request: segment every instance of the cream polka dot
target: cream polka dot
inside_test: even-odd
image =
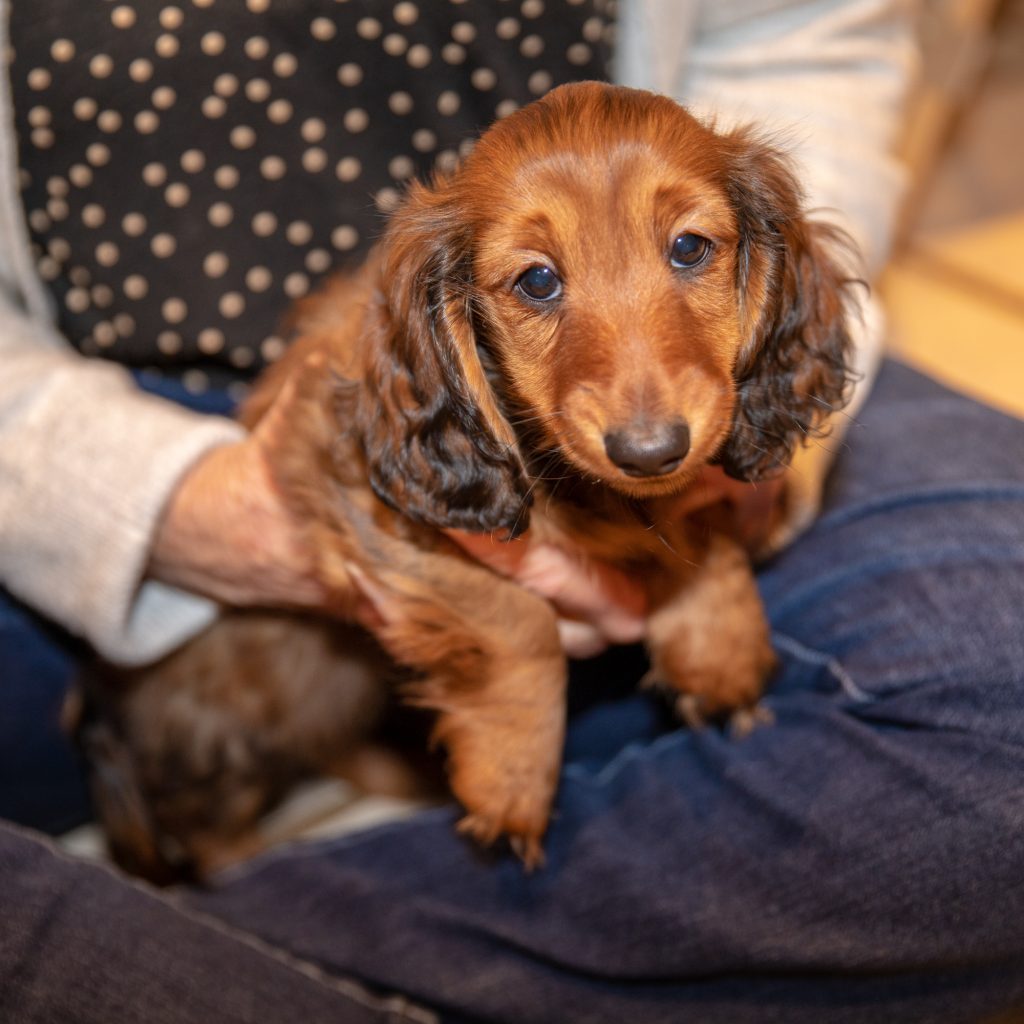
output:
[[[74,286],[81,287],[86,287],[90,284],[91,276],[87,268],[79,266],[70,269],[68,273],[69,279]]]
[[[426,153],[436,148],[437,142],[436,135],[431,131],[427,129],[418,129],[412,135],[411,140],[413,148],[420,152]]]
[[[201,352],[207,355],[213,355],[219,352],[223,349],[225,342],[225,337],[222,331],[215,328],[205,328],[198,333],[197,340],[197,346]]]
[[[239,85],[239,80],[235,75],[228,73],[224,73],[217,76],[213,84],[213,89],[216,94],[223,97],[231,97],[238,91]]]
[[[244,51],[249,58],[255,60],[260,60],[267,56],[269,49],[269,43],[265,38],[258,36],[253,36],[246,40],[244,47]]]
[[[252,365],[255,359],[255,354],[252,349],[244,347],[238,347],[231,350],[228,358],[233,365],[239,368],[244,368]]]
[[[579,66],[588,62],[592,56],[591,48],[585,43],[577,43],[570,46],[566,52],[566,56],[570,63]]]
[[[224,36],[221,32],[215,31],[211,31],[204,34],[200,40],[200,47],[203,53],[209,56],[218,56],[223,53],[226,45],[226,41]]]
[[[65,303],[66,307],[70,312],[78,314],[83,313],[90,307],[90,297],[88,291],[82,288],[72,288],[65,295]]]
[[[26,80],[30,88],[36,91],[42,91],[49,87],[52,81],[52,77],[49,71],[44,68],[34,68],[28,74]]]
[[[192,0],[194,6],[198,8],[207,8],[213,5],[214,0]]]
[[[132,8],[125,5],[122,5],[115,8],[111,13],[111,21],[114,26],[122,29],[129,28],[135,24],[136,20],[136,13]]]
[[[441,53],[442,59],[447,63],[453,65],[458,65],[464,62],[466,58],[466,51],[462,46],[456,43],[448,43],[442,48]]]
[[[454,114],[458,111],[461,101],[457,91],[448,90],[441,93],[437,100],[437,111],[446,117]]]
[[[47,255],[38,261],[38,268],[40,275],[45,281],[50,282],[54,281],[60,274],[61,270],[59,263]]]
[[[497,118],[501,119],[513,113],[519,108],[519,104],[515,101],[511,99],[506,99],[497,105],[495,112]],[[467,140],[472,147],[473,140]]]
[[[31,127],[44,127],[50,125],[52,118],[51,112],[47,108],[40,106],[32,108],[29,112],[28,117],[28,121]]]
[[[201,394],[207,390],[209,383],[208,377],[202,370],[191,368],[182,374],[181,380],[184,387],[190,394]],[[192,0],[199,5],[199,0]],[[204,5],[210,0],[203,0]]]
[[[38,233],[42,233],[48,230],[51,226],[52,222],[46,211],[39,209],[35,209],[30,212],[28,216],[28,222],[33,231]]]
[[[134,119],[134,125],[137,131],[143,134],[151,134],[156,131],[160,122],[159,117],[154,111],[144,110],[138,113]]]
[[[414,172],[415,168],[413,160],[407,156],[401,155],[394,157],[389,163],[388,168],[388,172],[391,177],[397,180],[404,180],[410,177]]]
[[[393,16],[396,22],[402,25],[408,26],[416,22],[420,13],[415,3],[409,2],[398,2],[393,9]]]
[[[96,284],[91,290],[91,295],[94,306],[101,308],[108,308],[114,302],[114,292],[110,287],[104,284]]]
[[[582,30],[583,37],[587,42],[596,43],[600,41],[604,32],[605,26],[603,20],[599,17],[591,17],[585,21]]]
[[[136,321],[128,314],[122,313],[113,316],[113,324],[118,333],[121,337],[129,337],[133,335],[136,329]]]
[[[466,44],[470,43],[476,38],[477,32],[476,28],[471,22],[461,21],[454,24],[451,31],[452,38],[459,43]]]
[[[159,22],[164,29],[171,31],[180,28],[184,20],[184,15],[180,8],[169,6],[160,11]]]
[[[285,176],[287,169],[285,161],[279,156],[271,155],[262,159],[260,163],[260,172],[263,177],[271,181],[277,181]]]
[[[325,17],[319,17],[314,19],[310,26],[310,31],[312,36],[319,41],[329,41],[335,37],[337,30],[334,22]]]
[[[381,35],[382,29],[381,23],[377,19],[369,17],[364,17],[357,23],[356,30],[358,35],[362,38],[369,40],[376,39]]]
[[[264,13],[269,7],[269,0],[247,0],[247,6],[250,11],[254,13]]]
[[[303,140],[309,143],[315,143],[323,140],[326,134],[326,124],[321,118],[309,118],[301,124],[300,133]]]
[[[348,183],[355,180],[360,174],[362,169],[360,161],[354,157],[344,157],[336,164],[336,175],[340,181]]]
[[[91,203],[86,205],[82,208],[81,215],[82,222],[85,226],[91,228],[97,228],[103,225],[106,219],[106,214],[104,209],[99,204]]]
[[[31,140],[33,145],[38,149],[47,149],[53,146],[55,139],[53,131],[49,128],[34,128],[31,133]]]
[[[112,133],[117,131],[122,125],[122,116],[117,110],[104,110],[97,116],[97,126],[103,131],[107,133]]]
[[[225,101],[221,97],[212,95],[205,98],[201,105],[202,112],[207,117],[213,119],[223,116],[227,108]]]
[[[520,11],[523,17],[533,19],[542,15],[544,11],[544,5],[543,0],[524,0],[520,7]]]
[[[291,77],[296,71],[298,67],[298,62],[294,55],[287,53],[280,53],[274,59],[272,66],[274,73],[278,76],[284,78]]]
[[[520,32],[520,24],[517,19],[510,17],[500,19],[496,26],[495,31],[499,38],[508,40],[515,37]]]
[[[46,207],[46,211],[49,217],[52,221],[59,222],[65,220],[68,216],[70,211],[67,202],[62,199],[53,198],[47,201]]]
[[[551,88],[553,81],[551,74],[545,70],[539,70],[532,73],[527,82],[527,86],[531,93],[538,96],[543,94]]]
[[[74,164],[69,168],[68,177],[72,184],[79,188],[84,188],[91,184],[93,180],[93,170],[84,164]]]
[[[152,77],[153,71],[153,66],[151,62],[143,57],[132,61],[129,67],[129,75],[134,82],[141,83],[147,82]]]
[[[342,85],[351,87],[359,84],[363,78],[363,70],[358,64],[352,63],[346,63],[339,67],[337,76],[339,81]]]
[[[343,123],[346,129],[352,133],[358,133],[365,130],[369,122],[369,118],[367,112],[360,108],[352,108],[346,112],[343,118]]]
[[[204,169],[206,161],[205,155],[199,149],[191,149],[184,152],[180,159],[180,165],[185,172],[189,173],[199,173]]]
[[[113,325],[108,321],[100,321],[93,327],[93,336],[98,344],[102,347],[108,347],[116,342],[117,338],[117,332]]]
[[[111,156],[110,149],[105,145],[101,143],[92,143],[86,149],[86,160],[95,167],[101,167],[109,163]]]
[[[286,347],[282,339],[274,335],[263,340],[260,346],[260,351],[263,358],[269,362],[277,361],[283,354]]]
[[[136,237],[140,236],[145,232],[147,225],[147,221],[144,215],[137,212],[133,212],[125,215],[122,219],[121,225],[123,232],[131,237]]]
[[[301,221],[296,221],[289,224],[286,228],[285,235],[289,242],[295,245],[305,245],[312,239],[312,228],[308,223]]]
[[[240,150],[250,149],[254,144],[256,140],[255,131],[249,126],[239,125],[231,130],[229,137],[232,146]]]
[[[87,97],[81,97],[73,103],[72,110],[76,118],[83,121],[88,120],[96,116],[98,105],[94,99]]]
[[[237,169],[230,165],[223,165],[214,171],[214,181],[219,188],[227,190],[236,187],[240,179],[240,175]]]
[[[269,98],[271,90],[270,84],[266,79],[260,78],[255,78],[246,83],[245,90],[245,94],[248,99],[253,102],[260,103],[264,102]]]
[[[248,270],[245,277],[245,281],[247,288],[251,291],[258,293],[266,291],[270,286],[272,282],[272,274],[268,268],[261,266],[255,266]]]
[[[388,55],[397,57],[405,53],[408,47],[408,40],[403,36],[397,33],[392,33],[384,37],[382,43],[382,47]]]
[[[108,54],[102,53],[97,53],[89,62],[89,74],[94,78],[110,78],[111,74],[114,70],[114,62]]]
[[[443,172],[448,173],[453,171],[458,165],[458,154],[452,150],[445,150],[438,154],[436,161],[437,168]]]
[[[142,173],[142,178],[145,183],[152,187],[160,187],[166,182],[167,176],[166,168],[161,164],[156,162],[152,162],[144,166]]]
[[[178,324],[185,320],[188,314],[188,308],[186,303],[183,299],[175,297],[165,300],[161,306],[161,312],[164,319],[167,323],[174,324]]]
[[[386,187],[378,190],[374,198],[375,202],[378,208],[381,212],[388,213],[396,209],[400,202],[401,196],[397,189]]]
[[[267,109],[267,115],[270,121],[276,124],[282,124],[288,121],[293,115],[293,108],[291,103],[284,99],[279,99],[271,102]]]
[[[157,233],[151,240],[150,247],[153,254],[159,258],[167,258],[171,256],[175,253],[177,246],[176,240],[172,235],[165,233]]]
[[[168,186],[164,193],[165,200],[171,207],[178,208],[184,207],[188,202],[191,194],[188,186],[183,183],[176,182]]]
[[[218,304],[218,308],[222,316],[231,319],[236,318],[242,314],[245,309],[245,300],[241,293],[237,292],[228,292],[220,297]]]
[[[49,195],[60,197],[66,197],[69,193],[70,189],[67,181],[59,176],[52,176],[47,181],[46,188]]]
[[[137,273],[124,278],[123,289],[125,294],[129,299],[140,300],[148,294],[149,286],[145,278]]]
[[[117,245],[112,242],[106,241],[101,243],[96,247],[95,254],[97,262],[102,266],[107,267],[113,266],[118,262],[120,255]]]
[[[229,264],[229,259],[225,253],[219,251],[215,251],[208,254],[205,258],[203,264],[204,273],[209,277],[214,278],[219,278],[227,271]]]
[[[233,208],[227,202],[216,202],[210,206],[207,215],[208,220],[211,225],[215,227],[226,227],[232,222],[234,215]]]
[[[162,331],[157,336],[157,346],[161,352],[167,355],[174,355],[179,353],[182,348],[182,339],[178,333],[171,331]]]
[[[406,55],[406,61],[411,67],[419,69],[425,67],[430,63],[432,56],[430,49],[426,46],[422,44],[416,44],[409,49]]]
[[[70,257],[71,251],[70,245],[65,239],[58,237],[54,237],[49,240],[47,244],[47,251],[51,257],[61,263],[67,262]]]
[[[307,293],[309,288],[309,280],[305,274],[296,272],[288,275],[284,280],[283,288],[287,296],[294,299],[301,297]]]
[[[62,38],[58,38],[51,44],[50,51],[52,58],[58,62],[68,62],[74,58],[76,51],[74,43],[70,40]]]
[[[484,91],[490,90],[496,85],[497,77],[496,73],[492,69],[482,67],[474,70],[471,75],[471,82],[473,86],[479,90]]]
[[[163,34],[156,39],[155,48],[157,55],[164,58],[170,58],[175,56],[179,52],[180,44],[177,38],[169,34]]]
[[[268,211],[263,211],[258,213],[252,218],[251,225],[253,232],[260,237],[267,237],[275,231],[277,226],[277,219],[275,215]]]
[[[152,94],[151,101],[156,108],[163,110],[169,109],[176,101],[177,95],[174,89],[168,86],[159,86]]]
[[[539,35],[533,34],[523,38],[520,44],[520,51],[523,56],[531,59],[540,56],[544,50],[544,41]]]
[[[312,249],[305,257],[305,266],[310,273],[317,274],[322,274],[330,268],[332,261],[330,254],[325,249]]]
[[[326,152],[322,148],[316,147],[311,147],[304,152],[302,158],[302,165],[305,170],[310,173],[318,173],[324,170],[328,163],[328,157]]]
[[[408,92],[398,91],[391,94],[388,99],[388,105],[391,112],[397,115],[404,115],[410,113],[413,108],[413,98]]]

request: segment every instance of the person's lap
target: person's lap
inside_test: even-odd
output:
[[[654,698],[624,692],[601,704],[580,693],[544,869],[528,876],[509,856],[480,854],[453,832],[458,810],[450,807],[349,839],[282,848],[221,879],[208,891],[180,890],[175,897],[340,976],[353,975],[469,1019],[617,1021],[723,1021],[964,1020],[1024,1000],[1024,849],[1016,836],[1024,809],[1024,629],[1024,425],[960,398],[896,365],[887,366],[839,461],[824,514],[812,532],[760,573],[782,666],[767,701],[777,722],[738,742],[711,728],[697,733],[675,728]],[[576,689],[610,678],[629,684],[643,671],[633,651],[621,651],[581,672]]]

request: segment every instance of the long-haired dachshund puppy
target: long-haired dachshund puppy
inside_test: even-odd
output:
[[[673,518],[673,501],[710,462],[747,481],[776,472],[829,411],[841,405],[849,383],[844,271],[837,261],[838,232],[803,216],[800,189],[784,159],[747,130],[718,135],[666,97],[587,82],[561,88],[491,127],[455,174],[412,189],[365,266],[298,307],[296,343],[261,381],[243,416],[254,424],[284,386],[296,388],[291,424],[274,459],[277,482],[315,549],[339,610],[370,594],[382,618],[376,638],[391,663],[407,669],[406,698],[436,712],[435,738],[446,748],[451,789],[467,811],[460,827],[485,843],[505,834],[528,865],[537,864],[559,774],[567,672],[553,610],[544,600],[465,557],[441,530],[498,531],[581,548],[642,580],[649,600],[648,642],[654,677],[693,710],[712,715],[755,706],[773,662],[766,623],[747,557],[724,533]],[[330,622],[264,613],[231,613],[200,639],[151,669],[93,681],[83,734],[93,762],[96,799],[117,856],[150,876],[175,859],[206,871],[250,850],[256,819],[302,774],[327,769],[363,733],[379,707],[386,662],[359,631]]]

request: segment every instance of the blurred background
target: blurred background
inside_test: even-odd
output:
[[[889,313],[892,353],[937,377],[1002,409],[1024,416],[1024,0],[924,0],[924,65],[902,148],[911,169],[911,185],[896,255],[879,288]]]

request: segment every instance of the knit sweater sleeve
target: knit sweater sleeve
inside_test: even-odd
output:
[[[210,602],[143,578],[152,538],[166,502],[183,473],[206,451],[241,437],[240,427],[226,419],[196,415],[138,391],[128,373],[112,364],[78,357],[47,323],[33,320],[7,299],[0,303],[0,583],[13,595],[87,641],[108,658],[121,663],[140,663],[159,657],[211,622],[216,610]]]

